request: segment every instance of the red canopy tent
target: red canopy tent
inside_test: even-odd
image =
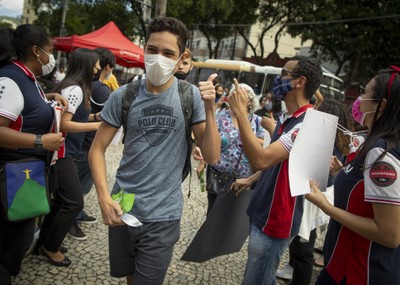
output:
[[[112,20],[109,23],[97,30],[81,36],[75,35],[67,37],[54,37],[54,48],[65,52],[70,52],[77,48],[85,48],[94,49],[98,47],[108,48],[116,57],[117,64],[127,67],[139,67],[144,68],[144,50],[133,43],[129,39],[125,37]]]

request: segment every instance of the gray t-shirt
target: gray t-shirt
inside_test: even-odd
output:
[[[128,113],[127,129],[122,159],[118,168],[112,194],[118,193],[122,189],[127,193],[135,193],[134,205],[130,213],[137,217],[141,222],[148,222],[171,221],[180,219],[183,206],[183,198],[181,189],[182,173],[185,162],[187,147],[185,128],[185,123],[178,91],[178,82],[176,78],[171,87],[163,93],[157,94],[150,94],[145,87],[145,79],[143,79],[137,96]],[[101,117],[106,123],[118,128],[122,125],[121,118],[121,103],[126,89],[126,85],[113,92],[101,112]],[[205,121],[204,105],[197,87],[192,85],[194,98],[192,124]]]

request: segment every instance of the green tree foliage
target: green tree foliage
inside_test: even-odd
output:
[[[345,82],[364,81],[369,78],[378,70],[392,64],[398,64],[400,60],[400,50],[398,46],[400,39],[400,1],[394,0],[378,0],[374,1],[366,0],[349,1],[343,0],[313,0],[307,1],[291,0],[292,4],[297,11],[302,11],[294,18],[287,22],[289,33],[294,36],[301,36],[302,40],[313,40],[311,51],[313,55],[321,59],[335,62],[338,66],[336,74],[344,72],[346,75]],[[387,17],[397,13],[397,17]]]
[[[256,19],[255,14],[256,9],[258,6],[258,1],[252,0],[207,0],[203,1],[189,0],[168,0],[167,15],[176,17],[183,21],[188,27],[191,30],[198,28],[208,40],[209,58],[218,58],[221,40],[234,34],[235,27],[232,23],[248,26],[254,23]],[[215,41],[215,45],[211,44]]]
[[[65,35],[68,36],[74,34],[82,35],[93,31],[101,27],[111,21],[113,21],[127,37],[132,37],[139,34],[137,17],[132,16],[132,10],[128,8],[128,1],[108,0],[69,0],[68,10],[65,23]],[[47,28],[52,36],[60,36],[62,14],[64,1],[62,0],[34,0],[33,4],[38,15],[38,18],[34,24],[40,25]]]

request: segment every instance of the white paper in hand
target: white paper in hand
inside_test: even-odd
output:
[[[124,213],[121,217],[121,219],[125,224],[129,226],[136,227],[142,226],[142,223],[134,216],[127,213]]]

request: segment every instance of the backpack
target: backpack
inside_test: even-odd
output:
[[[185,122],[185,129],[187,145],[187,154],[182,174],[182,182],[186,178],[189,173],[191,173],[191,153],[193,141],[191,133],[192,133],[191,123],[192,119],[193,111],[193,100],[192,87],[190,83],[182,80],[178,80],[178,87],[182,110],[184,116]],[[127,119],[129,110],[131,105],[134,101],[139,90],[141,84],[141,80],[136,80],[128,83],[123,97],[122,104],[121,117],[123,129],[123,134],[122,143],[124,143],[127,129]]]

